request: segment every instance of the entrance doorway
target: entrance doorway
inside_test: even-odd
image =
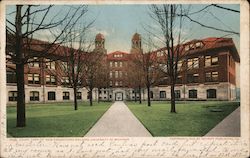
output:
[[[122,92],[118,92],[116,93],[115,94],[115,101],[122,101],[123,99],[123,93]]]

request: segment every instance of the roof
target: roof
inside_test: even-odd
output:
[[[97,34],[95,39],[98,40],[104,40],[105,38],[103,34],[99,33]]]
[[[140,34],[136,33],[135,33],[132,38],[132,40],[141,40],[141,38]]]
[[[195,39],[180,45],[181,54],[185,55],[189,55],[213,50],[218,49],[226,48],[230,50],[229,52],[233,57],[236,62],[240,62],[240,58],[238,52],[232,39],[233,38],[226,38],[208,37],[210,38],[199,39]],[[167,49],[166,47],[155,50],[155,51],[151,52],[154,53],[154,54],[158,52],[163,51]],[[202,44],[198,47],[195,46],[196,42],[197,44],[198,42]],[[188,47],[192,49],[187,50],[184,48],[187,47]]]

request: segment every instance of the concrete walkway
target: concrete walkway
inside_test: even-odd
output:
[[[100,119],[90,130],[85,136],[86,137],[152,137],[152,136],[147,130],[140,122],[132,113],[124,103],[124,102],[120,101],[119,102],[115,102],[108,110]]]
[[[240,135],[240,107],[238,107],[238,108],[223,120],[211,130],[204,136],[214,136],[235,137],[239,137]]]

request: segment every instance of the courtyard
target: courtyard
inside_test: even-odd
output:
[[[177,114],[170,113],[170,103],[166,101],[153,101],[151,107],[148,107],[144,101],[142,104],[135,102],[124,102],[128,106],[123,106],[123,108],[129,108],[126,113],[117,108],[109,118],[105,120],[102,128],[97,133],[98,136],[105,136],[105,131],[111,136],[136,136],[140,136],[140,130],[135,130],[136,133],[130,133],[126,130],[133,130],[133,122],[136,121],[144,126],[138,128],[145,128],[153,137],[178,136],[204,136],[227,116],[240,106],[240,102],[212,101],[202,101],[198,102],[188,101],[177,102],[176,106],[177,110]],[[122,102],[115,102],[116,104],[109,102],[99,102],[101,103],[94,102],[93,106],[89,106],[87,102],[79,102],[79,110],[76,111],[72,110],[72,103],[60,103],[38,104],[27,104],[27,122],[29,126],[21,128],[17,128],[15,122],[16,114],[16,110],[15,106],[7,106],[7,129],[8,137],[83,137],[108,113],[112,108],[117,107],[116,103],[124,103]],[[137,117],[129,123],[130,117]],[[129,117],[126,115],[132,115]]]

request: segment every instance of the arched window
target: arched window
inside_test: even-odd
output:
[[[193,89],[194,90],[189,90],[189,98],[197,98],[197,90]]]
[[[207,98],[217,98],[216,89],[208,89],[207,92]]]
[[[31,91],[30,94],[30,101],[39,101],[39,92],[37,91]]]

